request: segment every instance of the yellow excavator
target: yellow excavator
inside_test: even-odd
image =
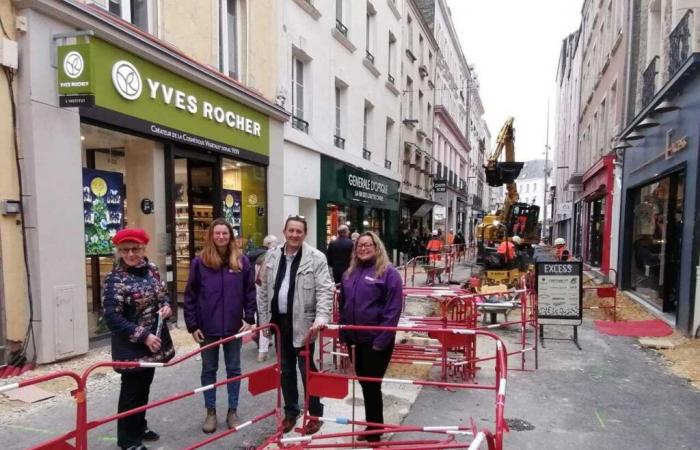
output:
[[[517,236],[515,243],[523,255],[532,253],[532,244],[539,242],[539,206],[519,202],[519,196],[515,182],[525,163],[515,161],[514,135],[513,118],[509,117],[498,134],[495,150],[484,167],[487,184],[494,187],[506,185],[506,193],[502,208],[495,213],[485,216],[481,224],[477,226],[476,233],[478,248],[478,261],[485,266],[483,285],[504,284],[510,286],[518,282],[521,270],[526,266],[521,261],[511,260],[495,251],[502,241],[512,242],[513,237]],[[506,161],[498,161],[503,153]]]

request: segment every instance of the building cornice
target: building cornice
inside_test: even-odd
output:
[[[229,98],[254,109],[278,121],[288,121],[290,116],[285,110],[265,98],[263,94],[241,84],[237,81],[212,68],[193,59],[174,47],[147,33],[94,5],[86,5],[73,0],[15,0],[15,7],[18,12],[24,9],[31,9],[66,23],[78,29],[92,30],[95,36],[107,41],[112,44],[146,59],[162,67]]]
[[[446,124],[452,133],[452,134],[456,136],[458,141],[462,145],[466,152],[470,152],[471,148],[468,142],[455,122],[449,113],[443,105],[435,105],[434,112],[435,116],[440,116],[441,120]],[[437,132],[444,136],[444,134],[438,129],[434,127]]]

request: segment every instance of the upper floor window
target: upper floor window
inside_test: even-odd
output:
[[[295,56],[292,59],[292,113],[293,117],[292,124],[293,127],[305,132],[308,132],[308,122],[304,120],[305,114],[305,93],[304,88],[305,76],[305,66],[304,62]]]
[[[106,8],[109,12],[134,25],[144,31],[155,35],[157,22],[156,17],[156,0],[108,0]]]
[[[413,26],[412,19],[410,15],[407,15],[407,46],[408,50],[413,51]]]
[[[221,19],[220,30],[220,68],[223,73],[234,78],[239,78],[238,61],[239,55],[238,10],[237,0],[222,0],[220,3],[220,15]]]

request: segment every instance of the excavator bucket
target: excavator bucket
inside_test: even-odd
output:
[[[490,164],[485,167],[486,180],[489,185],[495,187],[514,182],[519,175],[521,170],[524,166],[524,162],[498,162],[496,165]]]

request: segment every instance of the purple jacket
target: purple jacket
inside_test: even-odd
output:
[[[351,274],[344,275],[341,285],[340,298],[340,323],[354,325],[397,326],[401,313],[403,302],[402,280],[397,270],[391,264],[381,277],[375,278],[374,265],[358,266]],[[342,334],[345,342],[358,343],[372,342],[373,346],[379,349],[385,349],[393,342],[395,333],[387,331],[383,332],[373,331],[362,332],[358,331],[349,331]]]
[[[191,333],[198,329],[202,331],[206,337],[224,337],[236,334],[242,325],[242,319],[251,324],[255,324],[254,315],[256,308],[256,292],[254,268],[246,257],[242,256],[242,271],[234,272],[225,266],[218,270],[214,270],[206,267],[198,255],[191,263],[189,276],[185,292],[184,307],[184,314],[187,330]]]

